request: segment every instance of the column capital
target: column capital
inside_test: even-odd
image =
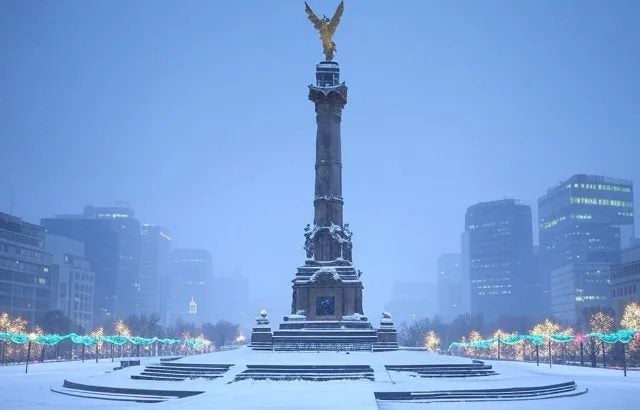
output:
[[[309,93],[308,98],[316,104],[316,110],[319,114],[318,110],[319,106],[326,105],[333,106],[341,110],[347,102],[347,86],[343,83],[339,85],[331,87],[320,87],[309,85]]]

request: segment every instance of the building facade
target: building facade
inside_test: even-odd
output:
[[[536,283],[538,278],[534,269],[533,254],[532,220],[530,207],[519,203],[512,199],[479,203],[468,208],[466,215],[465,227],[468,234],[468,245],[471,314],[475,315],[482,314],[485,321],[493,322],[503,317],[527,316],[532,317],[538,316],[537,307]]]
[[[552,316],[569,324],[580,324],[585,320],[583,313],[586,307],[610,307],[609,267],[618,262],[621,245],[621,227],[632,226],[634,222],[633,205],[633,187],[631,181],[600,176],[578,174],[552,188],[538,201],[539,216],[540,268],[543,278],[546,298]]]
[[[464,307],[464,285],[463,270],[461,254],[457,253],[447,253],[441,255],[438,259],[437,267],[438,277],[437,275],[438,299],[438,313],[441,319],[445,321],[450,321],[459,315],[466,313]]]
[[[17,217],[4,213],[0,213],[0,311],[26,319],[32,326],[36,323],[40,316],[55,307],[57,294],[56,290],[58,285],[57,270],[52,263],[53,259],[51,253],[45,249],[45,230],[40,226],[26,222]]]
[[[161,319],[166,313],[168,296],[170,291],[168,284],[170,283],[171,269],[172,236],[166,228],[159,226],[146,224],[141,226],[140,236],[141,238],[141,274],[139,304],[139,313],[147,315],[157,314]]]
[[[61,236],[47,234],[45,248],[53,255],[53,262],[57,267],[59,277],[56,302],[55,308],[63,312],[76,326],[80,326],[85,332],[89,332],[94,327],[93,318],[93,309],[95,285],[95,275],[91,268],[90,263],[84,256],[84,246],[82,242]]]
[[[41,223],[51,234],[63,236],[83,242],[85,249],[85,256],[89,261],[95,274],[94,317],[95,324],[110,318],[122,318],[132,314],[140,313],[141,261],[140,223],[135,219],[133,210],[123,207],[100,207],[86,206],[82,215],[64,215],[42,219]]]
[[[211,320],[211,312],[214,302],[212,292],[212,258],[208,251],[201,249],[185,249],[179,248],[173,250],[171,258],[171,285],[165,321],[169,324],[181,320],[198,324]]]
[[[610,288],[612,300],[612,306],[618,317],[621,317],[627,304],[631,302],[640,303],[640,240],[635,240],[630,246],[622,250],[619,263],[612,266],[610,270]]]

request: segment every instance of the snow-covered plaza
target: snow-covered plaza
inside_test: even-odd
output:
[[[418,377],[415,373],[390,370],[384,366],[403,365],[470,364],[471,360],[467,358],[430,354],[422,351],[362,352],[328,352],[312,353],[253,351],[247,348],[185,357],[172,363],[196,364],[233,364],[221,377],[212,380],[188,379],[182,381],[134,380],[130,376],[140,374],[145,367],[161,363],[158,357],[142,359],[141,366],[113,370],[120,363],[109,360],[78,362],[39,363],[30,365],[28,375],[24,371],[24,365],[0,367],[0,394],[3,409],[34,409],[40,407],[51,409],[111,408],[137,408],[142,407],[206,409],[398,409],[430,408],[435,409],[538,409],[543,406],[566,409],[631,409],[640,395],[640,372],[629,371],[626,378],[620,370],[554,365],[500,361],[485,361],[497,374],[474,377]],[[505,388],[546,386],[574,381],[577,389],[569,394],[552,394],[544,400],[534,396],[527,400],[475,401],[388,401],[376,400],[375,392],[422,392],[499,389]],[[288,381],[260,380],[252,379],[238,380],[237,376],[253,365],[275,366],[300,365],[333,365],[344,366],[369,365],[373,371],[373,379],[317,381],[292,380]],[[77,394],[62,387],[65,380],[89,386],[174,391],[203,392],[189,397],[172,399],[152,404],[116,400],[122,396],[103,393],[98,395],[101,399],[78,397],[54,392]]]

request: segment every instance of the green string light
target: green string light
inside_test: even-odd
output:
[[[97,343],[102,343],[104,342],[119,346],[129,343],[136,345],[148,346],[157,342],[164,345],[168,345],[185,344],[191,347],[200,348],[210,345],[210,341],[200,338],[189,338],[184,340],[165,338],[148,338],[132,336],[104,336],[96,337],[79,335],[74,333],[63,335],[48,334],[44,335],[38,335],[31,339],[27,334],[20,333],[0,332],[0,342],[10,342],[18,344],[26,344],[31,341],[43,345],[55,345],[64,340],[68,339],[75,344],[81,344],[87,346],[93,346]]]
[[[563,334],[552,334],[548,336],[530,334],[528,335],[513,335],[502,338],[493,338],[475,341],[465,342],[453,342],[449,347],[449,351],[453,348],[479,348],[486,349],[491,348],[494,344],[499,342],[508,345],[514,345],[527,341],[534,345],[540,346],[545,343],[546,337],[557,343],[568,343],[576,341],[576,336]],[[630,343],[639,332],[624,329],[611,333],[604,333],[594,332],[584,335],[585,338],[594,338],[606,343],[611,344],[619,342],[626,344]]]

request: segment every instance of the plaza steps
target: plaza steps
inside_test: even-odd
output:
[[[412,365],[385,365],[386,370],[390,371],[409,372],[424,378],[447,378],[470,377],[477,377],[497,375],[497,373],[493,370],[491,365],[487,365],[482,362],[474,362],[467,364],[434,364]]]
[[[444,402],[490,401],[508,401],[549,399],[563,397],[570,397],[580,395],[585,393],[589,390],[578,391],[576,383],[573,381],[564,383],[550,385],[530,387],[516,387],[496,389],[455,390],[413,392],[374,392],[376,400],[383,401],[417,402],[421,403]]]
[[[374,342],[372,346],[372,350],[373,352],[377,352],[394,351],[399,349],[399,346],[397,342]]]
[[[197,395],[203,393],[203,391],[185,391],[145,389],[114,387],[86,385],[65,380],[63,386],[59,388],[49,388],[53,392],[76,397],[123,402],[151,403],[155,403]]]
[[[236,375],[235,381],[250,380],[271,380],[290,381],[294,380],[317,381],[344,380],[374,380],[374,370],[368,365],[247,365],[247,369]]]
[[[131,379],[138,380],[173,381],[183,381],[187,379],[194,379],[198,378],[209,379],[214,379],[222,377],[229,369],[233,365],[229,364],[206,364],[190,363],[168,362],[164,361],[157,365],[152,365],[146,366],[143,372],[138,375],[130,375]]]
[[[377,340],[377,330],[368,328],[358,329],[282,329],[273,331],[273,339],[272,343],[274,351],[371,351]]]
[[[166,362],[175,361],[183,358],[183,356],[176,356],[172,357],[164,357],[160,358],[160,362]]]
[[[273,343],[271,342],[252,342],[248,345],[252,350],[269,351],[273,350]]]

